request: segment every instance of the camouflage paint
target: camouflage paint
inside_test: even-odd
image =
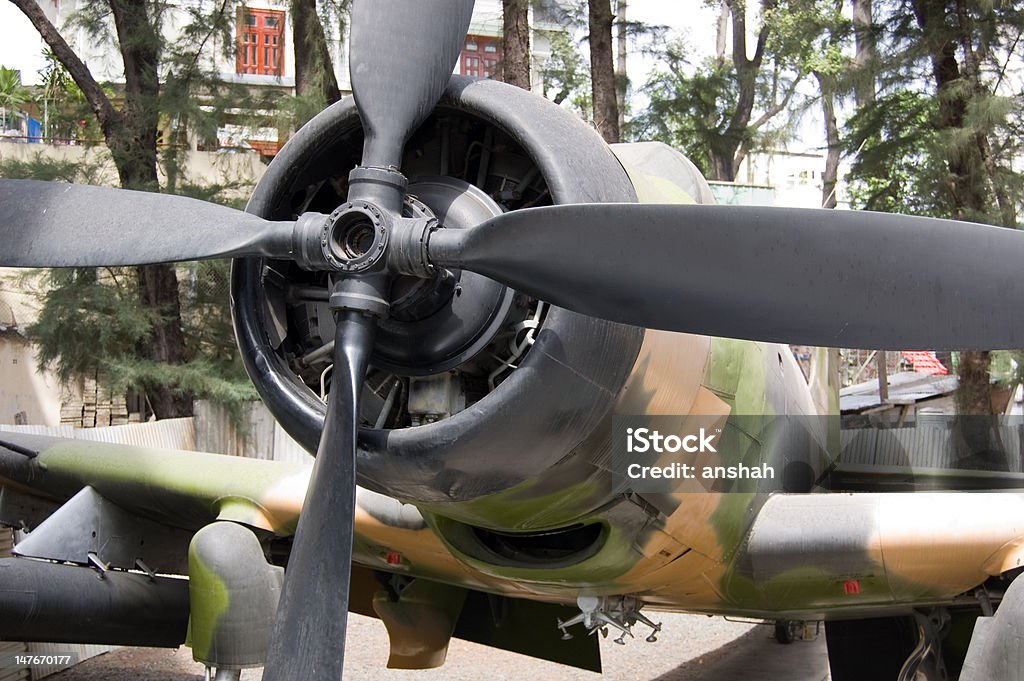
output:
[[[424,526],[401,526],[383,522],[363,508],[356,510],[356,562],[369,567],[515,597],[570,603],[580,594],[638,594],[648,603],[672,609],[754,615],[870,616],[923,604],[948,603],[986,578],[1024,563],[1024,497],[1018,494],[785,495],[756,490],[678,494],[671,499],[633,500],[610,492],[608,428],[600,428],[549,473],[571,483],[554,485],[543,474],[497,494],[467,502],[423,506]],[[42,474],[32,481],[33,490],[65,498],[87,484],[124,507],[177,526],[196,529],[217,519],[229,519],[285,536],[293,532],[310,472],[307,466],[68,441],[48,447],[34,464]],[[755,416],[815,413],[812,395],[787,347],[648,330],[633,370],[617,401],[616,411],[621,414]],[[606,533],[601,549],[576,563],[554,568],[499,564],[468,555],[451,541],[452,515],[504,530],[552,527],[573,522],[602,522]],[[687,200],[669,183],[654,181],[630,169],[642,200]],[[719,452],[724,464],[750,457],[750,443],[737,431]],[[224,604],[214,595],[210,608],[213,614]]]
[[[193,649],[193,656],[198,662],[212,659],[212,651],[214,632],[217,622],[223,613],[227,611],[229,603],[229,589],[214,571],[207,566],[202,560],[190,554],[189,568],[190,602],[190,617],[188,643]]]

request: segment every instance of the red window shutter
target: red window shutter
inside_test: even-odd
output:
[[[269,75],[279,76],[283,74],[283,62],[281,51],[284,45],[284,12],[280,11],[248,8],[244,7],[239,10],[236,52],[236,72],[240,74]]]

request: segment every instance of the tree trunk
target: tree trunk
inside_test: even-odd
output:
[[[589,32],[594,120],[596,129],[607,143],[616,143],[620,141],[619,119],[616,98],[615,75],[612,46],[612,26],[614,17],[610,5],[610,0],[589,0]]]
[[[709,175],[707,179],[716,181],[729,182],[735,181],[736,175],[733,162],[739,145],[739,140],[735,141],[722,137],[711,142],[710,146],[711,164],[709,168]]]
[[[992,413],[991,404],[991,394],[989,378],[990,352],[965,351],[959,353],[958,375],[960,383],[957,395],[957,402],[960,413],[978,415],[988,415]]]
[[[734,111],[725,130],[710,146],[712,179],[722,181],[734,181],[739,165],[746,153],[742,146],[748,134],[756,95],[756,78],[762,65],[769,32],[768,23],[763,24],[758,34],[754,56],[747,58],[746,0],[723,0],[731,16],[732,28],[732,62],[737,75],[738,93]]]
[[[855,55],[854,64],[856,69],[855,80],[855,98],[857,106],[861,107],[875,100],[875,78],[878,64],[876,42],[873,27],[873,15],[872,0],[853,0],[852,16],[855,36]]]
[[[140,298],[143,304],[158,316],[147,342],[139,348],[139,354],[155,361],[168,364],[183,364],[189,360],[182,329],[177,276],[173,265],[162,264],[136,267]],[[159,419],[188,416],[192,415],[192,394],[172,392],[167,386],[147,386],[147,395],[155,416]]]
[[[12,0],[28,18],[83,92],[97,118],[116,167],[122,188],[158,191],[156,138],[159,119],[159,95],[160,36],[148,13],[148,3],[144,0],[109,0],[125,72],[124,102],[120,111],[115,109],[84,63],[70,48],[34,0]],[[176,273],[171,265],[153,265],[136,268],[141,303],[148,308],[154,319],[151,344],[139,350],[141,356],[165,363],[178,364],[187,360],[187,352],[180,314]],[[191,415],[191,396],[171,397],[167,388],[159,388],[151,399],[158,418]]]
[[[502,0],[503,18],[501,79],[505,82],[527,90],[531,89],[529,6],[529,0]]]
[[[316,0],[290,0],[295,60],[295,86],[297,96],[320,100],[324,106],[340,101],[341,96],[324,30],[317,12]]]
[[[719,15],[716,27],[716,50],[715,65],[720,68],[725,65],[727,46],[727,40],[730,12],[728,0],[721,0]]]
[[[628,86],[627,60],[628,50],[627,0],[617,0],[616,7],[616,28],[617,58],[615,66],[616,70],[616,101],[618,116],[618,126],[620,137],[625,128],[626,98]]]
[[[821,94],[827,146],[826,162],[822,177],[823,182],[822,193],[822,208],[833,209],[837,206],[836,190],[840,155],[840,139],[835,111],[835,88],[831,77],[816,73]]]
[[[156,136],[158,123],[160,41],[156,28],[150,21],[145,0],[110,0],[111,7],[125,70],[126,90],[119,123],[105,135],[123,187],[158,191]],[[136,267],[141,302],[153,316],[152,342],[141,350],[143,356],[165,364],[181,364],[188,360],[180,311],[178,283],[174,266],[164,264]],[[172,396],[166,386],[152,388],[150,400],[157,418],[188,416],[192,413],[192,395]]]
[[[961,35],[950,34],[952,26],[947,23],[947,0],[914,0],[913,5],[916,20],[924,35],[924,42],[929,54],[939,102],[937,126],[941,131],[964,129],[970,97],[979,90],[980,83],[964,76],[957,58],[957,44],[969,45],[974,41],[962,23],[957,28]],[[954,219],[968,219],[985,211],[990,199],[987,190],[987,170],[984,159],[984,136],[977,136],[975,144],[962,144],[949,150],[946,161],[949,172],[947,187]],[[988,369],[990,362],[989,352],[961,352],[958,373],[959,383],[957,399],[960,414],[969,416],[992,415]],[[978,452],[981,432],[969,438],[971,447]]]

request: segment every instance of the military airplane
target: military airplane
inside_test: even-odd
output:
[[[0,566],[0,635],[3,639],[192,647],[194,657],[225,680],[263,664],[263,678],[336,681],[342,674],[348,610],[375,615],[388,626],[391,666],[422,668],[442,664],[452,635],[591,669],[599,669],[596,632],[657,638],[656,609],[796,621],[825,620],[833,679],[1021,678],[1022,587],[1014,580],[1024,559],[1024,495],[1013,491],[853,492],[829,489],[832,446],[827,407],[783,343],[836,347],[998,348],[1024,346],[1024,326],[1013,311],[1023,296],[1024,233],[955,221],[862,212],[715,206],[693,164],[663,144],[606,145],[585,123],[543,98],[498,82],[451,77],[472,13],[472,0],[356,0],[351,19],[352,97],[325,109],[284,145],[242,212],[170,195],[32,181],[0,180],[0,266],[87,267],[233,257],[232,310],[246,367],[267,406],[287,431],[317,457],[312,466],[0,433],[0,523],[30,530]],[[661,454],[638,471],[732,470],[713,479],[638,480],[620,466],[622,433]],[[798,437],[768,437],[766,423],[807,417]]]

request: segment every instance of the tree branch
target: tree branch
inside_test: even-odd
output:
[[[35,0],[10,0],[31,22],[57,58],[64,66],[85,97],[105,132],[117,123],[120,116],[87,67],[70,47],[55,27],[48,19]]]
[[[769,32],[768,26],[766,24],[759,33],[755,49],[755,53],[751,63],[755,68],[759,68],[763,60]]]
[[[769,107],[765,111],[761,116],[749,125],[749,129],[756,130],[768,122],[771,118],[780,113],[787,108],[795,93],[799,83],[803,78],[805,74],[801,73],[797,77],[792,83],[781,102],[775,102]]]
[[[739,74],[745,73],[750,64],[746,54],[746,33],[745,10],[746,6],[744,0],[726,0],[727,4],[732,15],[732,55],[734,66]]]

